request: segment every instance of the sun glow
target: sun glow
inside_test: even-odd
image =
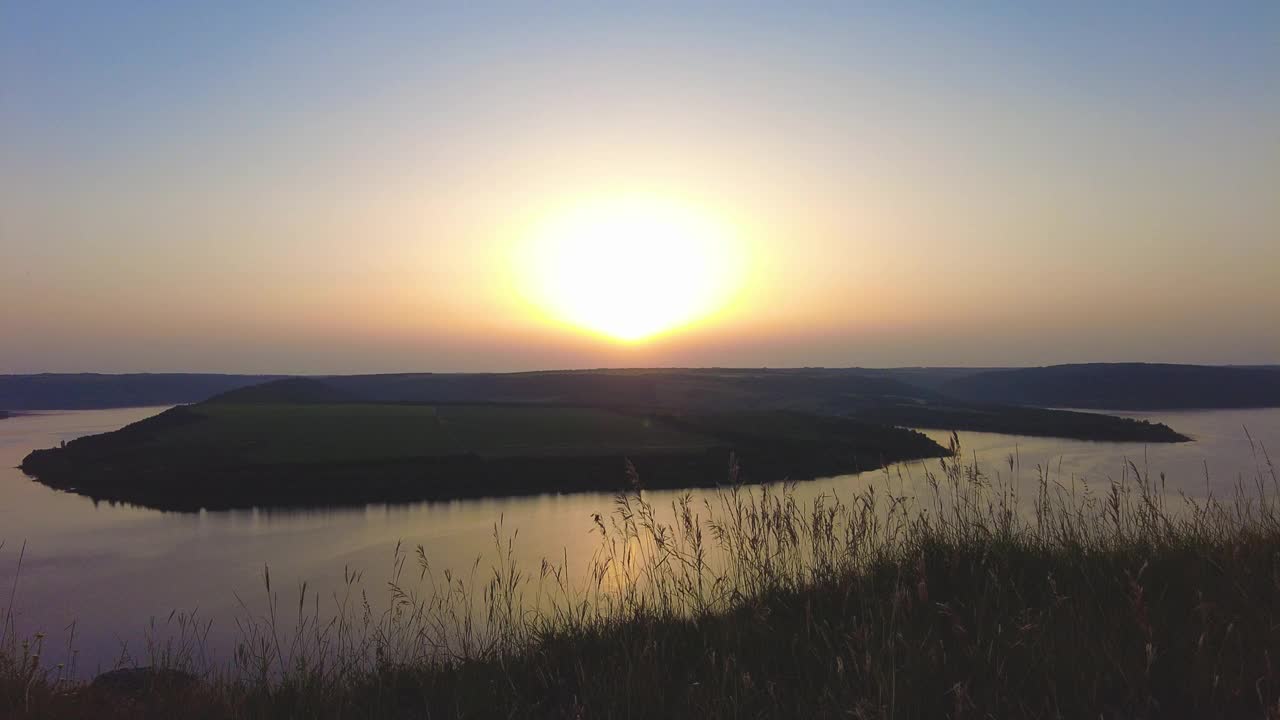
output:
[[[553,320],[626,342],[640,342],[658,334],[704,320],[728,306],[740,279],[742,257],[727,228],[707,213],[677,202],[646,197],[625,197],[582,205],[557,215],[536,227],[519,262],[526,298]]]

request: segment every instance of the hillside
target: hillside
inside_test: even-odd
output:
[[[965,401],[1046,407],[1125,410],[1147,410],[1280,407],[1280,369],[1272,367],[1233,367],[1132,363],[1063,365],[1033,368],[992,370],[952,379],[938,387],[941,393]]]
[[[1133,364],[1095,364],[1016,369],[925,367],[884,368],[706,369],[610,369],[508,373],[419,373],[314,377],[325,385],[324,398],[310,397],[318,388],[304,383],[287,383],[259,391],[275,393],[278,400],[360,400],[382,402],[502,402],[582,404],[595,406],[716,409],[785,408],[818,413],[851,414],[905,402],[915,405],[1029,406],[1135,410],[1152,409],[1280,406],[1280,368],[1273,366],[1237,367]],[[275,375],[174,374],[41,374],[0,376],[0,408],[7,410],[82,409],[194,403],[231,391],[288,378]]]

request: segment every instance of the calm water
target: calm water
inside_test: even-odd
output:
[[[423,544],[434,566],[464,570],[492,547],[493,525],[501,519],[507,532],[519,528],[518,556],[535,573],[542,557],[568,560],[570,568],[584,568],[597,544],[590,516],[610,510],[610,495],[547,496],[300,511],[241,511],[176,514],[101,503],[39,486],[14,468],[29,451],[78,436],[111,430],[158,412],[162,407],[34,414],[0,421],[0,582],[0,612],[7,603],[23,541],[27,544],[14,604],[20,633],[46,632],[56,649],[74,620],[81,674],[113,665],[123,645],[136,652],[150,618],[165,619],[172,610],[194,610],[215,621],[210,640],[214,654],[223,653],[234,635],[237,593],[255,606],[262,597],[262,567],[270,565],[274,587],[287,595],[304,579],[326,599],[341,585],[345,566],[365,570],[366,586],[375,592],[389,576],[395,543]],[[1038,463],[1066,482],[1073,477],[1101,482],[1119,476],[1126,458],[1167,475],[1169,488],[1204,495],[1206,464],[1215,494],[1227,491],[1241,473],[1252,478],[1256,468],[1244,428],[1269,447],[1280,448],[1280,409],[1180,412],[1130,415],[1162,421],[1195,438],[1192,444],[1150,446],[1027,438],[981,433],[961,433],[962,444],[991,473],[1009,474],[1006,458],[1015,451],[1022,467],[1014,481],[1031,483]],[[886,479],[879,472],[802,483],[800,494],[806,498],[831,489],[844,494]],[[668,503],[673,493],[650,493],[659,505]],[[63,660],[64,650],[45,652],[50,663]],[[902,469],[918,477],[924,469],[916,462]],[[944,433],[930,433],[944,443]]]

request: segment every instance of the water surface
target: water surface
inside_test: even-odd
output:
[[[570,569],[585,568],[597,546],[591,515],[610,511],[613,497],[602,494],[556,495],[324,509],[171,513],[103,503],[36,484],[15,468],[28,451],[82,435],[111,430],[157,413],[162,407],[28,414],[0,421],[0,584],[0,610],[7,602],[23,541],[26,546],[14,604],[20,633],[45,632],[55,647],[45,655],[50,662],[62,661],[68,628],[74,621],[81,674],[112,666],[124,648],[137,655],[141,649],[144,628],[151,618],[165,619],[174,610],[194,610],[215,621],[210,637],[213,653],[224,653],[234,637],[238,593],[253,607],[261,607],[263,565],[270,565],[274,587],[288,595],[305,579],[326,598],[342,585],[344,568],[363,569],[367,586],[376,591],[390,574],[395,544],[423,545],[434,566],[465,570],[492,548],[494,524],[502,521],[505,535],[518,529],[518,558],[535,576],[542,556],[569,561]],[[1280,447],[1280,409],[1128,414],[1166,423],[1195,439],[1192,443],[1146,446],[1134,443],[1104,443],[963,432],[960,436],[967,454],[974,454],[989,474],[1027,486],[1035,480],[1037,464],[1065,483],[1073,479],[1101,483],[1120,475],[1127,460],[1166,476],[1170,491],[1184,490],[1196,496],[1227,493],[1239,477],[1252,478],[1258,463],[1243,429],[1271,447]],[[871,483],[898,482],[881,471],[802,483],[798,491],[803,499],[831,490],[846,495]],[[937,460],[904,464],[901,475],[918,479]],[[667,505],[677,493],[648,493],[656,504]],[[1012,473],[1006,461],[1013,454],[1018,467]],[[928,433],[945,444],[947,433]]]

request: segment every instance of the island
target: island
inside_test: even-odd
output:
[[[1164,425],[1091,413],[961,403],[894,379],[827,370],[634,370],[499,374],[380,375],[282,379],[233,390],[199,403],[178,406],[114,432],[77,439],[57,448],[34,451],[23,460],[22,470],[47,485],[97,498],[177,511],[263,506],[313,506],[571,492],[615,492],[635,483],[650,489],[705,487],[728,482],[754,483],[806,479],[875,470],[894,462],[942,456],[948,451],[915,428],[969,429],[1106,440],[1171,443],[1187,439]]]
[[[729,481],[732,453],[746,482],[808,478],[880,468],[887,462],[944,455],[946,450],[920,432],[839,418],[808,416],[784,411],[674,416],[577,407],[485,404],[247,404],[213,401],[172,409],[113,433],[77,439],[60,448],[31,452],[21,468],[51,486],[102,498],[174,511],[256,506],[299,506],[444,499],[582,491],[613,492],[626,489],[629,476],[651,489],[707,486]]]

